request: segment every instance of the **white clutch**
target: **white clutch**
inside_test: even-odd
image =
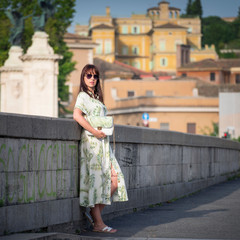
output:
[[[109,116],[87,116],[87,120],[91,125],[91,126],[97,130],[100,130],[105,133],[104,134],[109,136],[113,134],[114,126],[113,121],[113,117]],[[93,134],[88,131],[86,131],[87,135],[91,135]]]

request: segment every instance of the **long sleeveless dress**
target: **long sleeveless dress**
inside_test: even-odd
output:
[[[112,198],[113,201],[127,201],[128,199],[127,192],[123,175],[119,165],[112,151],[109,141],[109,137],[100,140],[93,136],[87,135],[85,130],[83,129],[81,136],[80,147],[81,152],[80,173],[80,205],[86,207],[94,207],[95,204],[100,204],[111,205],[111,164],[118,176],[118,187]],[[85,92],[80,92],[78,96],[76,101],[75,108],[79,108],[86,116],[106,116],[107,112],[106,106],[96,99],[92,98]]]

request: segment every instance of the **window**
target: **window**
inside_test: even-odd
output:
[[[122,49],[122,54],[124,55],[128,55],[128,46],[123,46]]]
[[[105,54],[107,54],[111,53],[112,49],[112,44],[111,40],[105,40]]]
[[[122,26],[122,32],[123,34],[127,34],[128,32],[128,26]]]
[[[163,67],[167,66],[168,64],[167,58],[161,58],[160,61],[160,65]]]
[[[163,130],[169,130],[169,123],[160,123],[160,129]]]
[[[149,64],[150,71],[151,70],[153,69],[153,61],[150,61]]]
[[[132,51],[132,53],[137,55],[138,53],[139,55],[139,48],[137,46],[133,46]]]
[[[240,84],[240,74],[236,74],[235,76],[236,84]]]
[[[196,123],[187,123],[187,133],[195,134],[196,132]]]
[[[146,96],[153,96],[154,95],[153,90],[147,90],[146,92]]]
[[[161,40],[160,39],[159,44],[160,51],[164,51],[166,46],[164,45],[166,45],[166,41],[165,40]]]
[[[215,81],[215,73],[210,73],[210,81]]]
[[[133,91],[129,91],[127,93],[129,98],[130,97],[134,97],[135,96],[135,92]]]
[[[140,27],[138,26],[132,26],[132,34],[139,34],[140,32]]]
[[[187,74],[186,73],[182,73],[181,76],[183,77],[187,77]]]
[[[96,48],[96,54],[102,54],[102,49],[103,45],[102,40],[96,40],[96,42],[98,45]]]
[[[192,27],[189,27],[187,31],[188,33],[192,33]]]
[[[140,69],[140,62],[138,61],[134,61],[133,64],[134,67]]]

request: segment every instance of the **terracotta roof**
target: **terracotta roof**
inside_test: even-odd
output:
[[[170,29],[168,28],[173,29],[188,29],[182,26],[170,23],[168,23],[166,24],[153,27],[156,28],[162,28],[162,29],[167,28]]]
[[[134,67],[115,60],[114,63],[110,63],[99,58],[94,58],[94,66],[95,64],[98,68],[100,72],[100,74],[103,79],[114,77],[129,78],[137,77],[139,80],[141,76],[150,75],[153,77],[163,76],[167,76],[168,74],[164,72],[149,72],[143,71]]]
[[[240,67],[240,59],[222,59],[218,60],[210,59],[205,59],[205,60],[194,62],[193,62],[186,64],[179,68],[179,70],[184,69],[217,69],[228,70],[233,67]]]
[[[115,29],[113,28],[115,27],[111,26],[105,24],[102,24],[95,26],[90,29]]]

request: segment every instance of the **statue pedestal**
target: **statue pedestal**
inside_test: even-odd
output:
[[[1,93],[0,98],[1,96],[1,102],[0,111],[4,112],[15,113],[22,113],[23,109],[23,63],[21,59],[22,53],[23,55],[23,50],[21,47],[17,46],[12,46],[9,51],[9,56],[7,60],[5,61],[4,66],[0,68],[1,76]]]
[[[21,58],[23,61],[23,95],[26,97],[24,102],[23,109],[23,113],[26,114],[54,117],[58,117],[58,82],[57,78],[58,74],[58,60],[62,58],[62,57],[54,53],[53,49],[48,43],[48,35],[44,32],[35,32],[32,40],[32,44],[27,51],[27,53]]]

